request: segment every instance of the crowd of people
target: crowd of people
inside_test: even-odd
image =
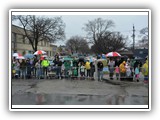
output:
[[[55,78],[59,79],[66,78],[75,78],[83,80],[88,79],[94,80],[95,76],[95,72],[97,72],[98,81],[103,81],[104,67],[109,67],[108,68],[108,72],[110,80],[112,80],[115,78],[118,80],[129,79],[129,78],[133,79],[133,77],[135,78],[137,82],[139,82],[140,72],[143,73],[145,82],[148,82],[148,61],[147,57],[144,64],[138,60],[130,59],[123,60],[120,58],[108,58],[106,59],[107,63],[107,66],[104,66],[103,62],[101,61],[92,61],[82,59],[64,60],[60,59],[58,54],[57,53],[54,57],[52,66],[46,56],[42,60],[40,57],[36,56],[32,59],[26,59],[19,60],[14,57],[12,61],[12,78],[20,78],[29,79],[33,77],[40,79],[45,78],[47,78],[48,74],[48,72],[53,71],[56,73]]]

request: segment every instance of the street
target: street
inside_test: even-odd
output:
[[[94,81],[90,80],[72,80],[68,79],[68,80],[64,79],[60,80],[61,79],[46,79],[48,80],[43,79],[39,80],[38,79],[32,80],[34,79],[26,80],[18,80],[12,79],[12,105],[148,105],[148,85],[145,85],[142,81],[138,82],[116,81],[118,80],[109,81],[111,80],[99,82],[95,80]]]

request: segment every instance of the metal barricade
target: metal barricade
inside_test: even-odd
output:
[[[43,67],[37,67],[29,66],[21,67],[18,69],[16,69],[12,68],[12,78],[15,79],[53,79],[57,78],[64,79],[81,79],[85,80],[86,79],[96,80],[100,79],[97,77],[101,77],[101,79],[108,79],[113,80],[111,79],[118,80],[126,80],[130,81],[137,80],[143,80],[145,76],[142,73],[142,68],[139,68],[139,73],[137,74],[135,74],[135,69],[132,67],[130,67],[130,71],[125,70],[127,71],[124,73],[122,73],[119,69],[119,72],[116,71],[116,67],[110,68],[107,66],[105,66],[102,72],[98,71],[97,67],[93,68],[92,68],[89,70],[85,69],[85,71],[83,72],[81,71],[81,67],[70,67],[69,69],[61,68],[61,66],[52,66],[54,65],[45,68]],[[112,68],[112,72],[111,70]]]

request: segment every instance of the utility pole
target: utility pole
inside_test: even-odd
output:
[[[133,35],[132,33],[133,41],[133,52],[134,54],[135,46],[135,28],[133,23]]]

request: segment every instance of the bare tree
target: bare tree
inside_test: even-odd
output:
[[[88,43],[85,39],[81,39],[83,40],[79,41],[79,51],[78,49],[79,53],[86,54],[90,53],[90,49]]]
[[[72,54],[75,53],[88,53],[89,51],[89,47],[87,42],[83,37],[77,36],[72,36],[66,43],[66,47],[71,50]]]
[[[148,38],[148,27],[146,27],[140,30],[140,34],[142,38],[140,41],[139,39],[140,47],[142,47],[148,48],[149,43]]]
[[[114,22],[111,20],[107,20],[100,18],[98,18],[91,21],[88,21],[88,22],[83,29],[86,31],[93,45],[91,48],[93,52],[98,53],[106,53],[112,51],[116,51],[124,47],[126,42],[125,43],[125,39],[123,35],[118,32],[111,32],[109,29],[115,26]]]
[[[74,52],[78,53],[77,52],[79,45],[78,46],[79,37],[78,36],[74,36],[70,38],[66,43],[66,46],[69,50],[70,48],[70,50],[73,55]]]
[[[34,51],[37,51],[38,42],[43,41],[48,41],[53,43],[54,42],[58,40],[63,40],[65,37],[64,31],[65,25],[62,20],[61,17],[57,17],[51,18],[43,17],[32,15],[18,15],[16,16],[12,16],[12,20],[16,20],[23,29],[24,31],[25,36],[27,37],[30,43],[31,44]]]
[[[91,48],[93,52],[98,53],[100,54],[109,52],[114,51],[116,51],[124,47],[125,47],[126,42],[126,38],[122,37],[124,36],[118,32],[119,33],[115,32],[116,33],[110,32],[106,32],[103,37],[99,38],[96,43],[97,44],[94,44]]]
[[[82,28],[87,32],[87,33],[89,37],[89,38],[94,45],[108,30],[110,28],[114,26],[114,22],[111,20],[105,20],[101,18],[98,18],[91,21],[87,21],[89,22],[84,25],[86,26]]]

